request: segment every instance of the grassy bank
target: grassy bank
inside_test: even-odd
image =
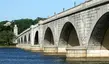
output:
[[[16,46],[0,46],[0,48],[16,48]]]
[[[0,44],[0,48],[8,47],[11,48],[16,47],[16,44],[7,45],[5,44]]]

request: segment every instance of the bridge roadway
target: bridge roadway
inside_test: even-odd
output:
[[[45,53],[50,55],[51,54],[58,54],[65,55],[67,58],[67,60],[71,60],[78,61],[78,59],[82,61],[89,61],[87,60],[94,61],[109,61],[108,59],[109,57],[109,0],[89,0],[77,6],[62,12],[54,15],[45,20],[41,21],[37,24],[36,25],[32,25],[31,27],[27,29],[17,36],[16,40],[17,44],[18,42],[17,47],[31,50],[36,51],[42,50]]]

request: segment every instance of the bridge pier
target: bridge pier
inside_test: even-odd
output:
[[[91,50],[93,49],[88,49],[84,47],[75,47],[71,48],[67,48],[66,51],[66,58],[67,56],[66,60],[69,61],[109,61],[108,58],[109,60],[109,51],[107,50],[96,50],[98,49],[94,50],[95,49]]]
[[[15,46],[18,48],[19,48],[27,50],[31,50],[31,44],[19,44]]]
[[[57,46],[44,46],[43,49],[44,55],[56,55],[58,51],[58,50]]]
[[[16,47],[19,48],[24,49],[23,44],[17,44]]]
[[[87,61],[109,61],[108,58],[109,60],[109,51],[107,50],[87,50]]]
[[[31,51],[34,52],[41,52],[42,51],[42,47],[41,49],[40,45],[32,45],[31,47]]]
[[[87,51],[85,47],[82,47],[78,46],[80,47],[67,48],[66,51],[66,58],[67,56],[66,60],[71,61],[85,61],[87,56]]]
[[[66,56],[66,48],[62,47],[58,47],[58,55]]]

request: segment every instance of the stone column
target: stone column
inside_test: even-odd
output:
[[[28,33],[26,36],[27,44],[29,44],[28,35]]]
[[[34,36],[33,38],[34,34],[34,28],[33,30],[34,26],[32,24],[30,28],[31,28],[31,30],[30,35],[31,33],[30,38],[30,42],[33,47],[34,44]]]
[[[22,36],[22,40],[23,40],[22,44],[26,44],[23,42],[25,42],[24,40],[24,36]]]
[[[44,51],[44,55],[57,55],[58,52],[56,51],[58,50],[57,46],[51,45],[49,46],[44,46],[44,50],[42,51]]]
[[[19,38],[20,42],[19,44],[21,44],[21,38]]]
[[[69,48],[65,49],[67,50],[66,56],[68,61],[85,61],[87,57],[87,49],[86,48],[81,46],[76,46],[78,47]]]
[[[14,33],[16,37],[18,34],[18,28],[16,24],[14,27]]]
[[[43,26],[41,24],[39,27],[39,34],[38,32],[39,36],[39,44],[41,49],[43,50]]]

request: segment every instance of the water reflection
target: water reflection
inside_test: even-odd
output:
[[[65,57],[51,56],[43,56],[43,54],[41,53],[32,53],[34,52],[25,51],[20,49],[14,48],[0,48],[0,64],[66,64],[65,59]]]
[[[44,56],[43,53],[39,53],[38,51],[38,53],[34,53],[29,51],[21,50],[23,49],[13,48],[0,48],[0,64],[109,64],[109,62],[87,62],[89,61],[85,62],[72,62],[66,61],[66,58],[65,57],[53,56]]]

